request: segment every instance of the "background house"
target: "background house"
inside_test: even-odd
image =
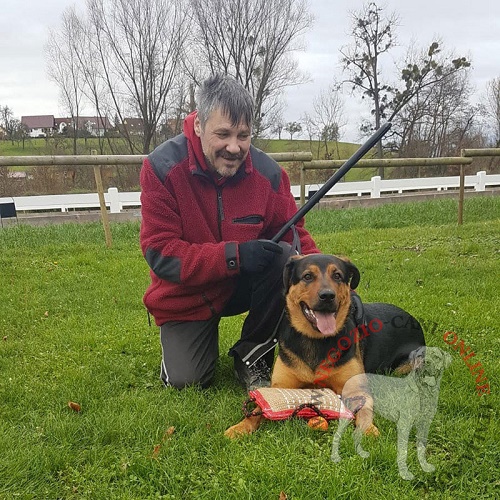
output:
[[[105,132],[111,128],[111,125],[107,117],[98,117],[94,116],[92,117],[81,116],[77,117],[54,118],[55,127],[58,133],[72,135],[75,128],[76,128],[78,135],[86,135],[96,137],[100,137],[104,136]]]
[[[46,137],[50,136],[54,133],[55,129],[55,123],[53,115],[36,115],[32,116],[21,116],[21,123],[26,127],[29,136],[34,138],[39,137]]]
[[[140,118],[136,118],[130,117],[128,118],[124,118],[122,123],[117,125],[118,132],[122,135],[144,135],[144,121]]]

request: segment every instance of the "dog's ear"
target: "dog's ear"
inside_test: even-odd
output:
[[[360,273],[358,269],[347,257],[343,256],[335,256],[339,259],[345,264],[346,268],[346,279],[349,284],[350,282],[350,289],[355,290],[359,284],[360,280]]]
[[[284,293],[286,294],[292,283],[292,278],[294,274],[294,269],[296,264],[302,257],[299,255],[294,255],[289,258],[284,267],[283,276]]]
[[[360,280],[360,273],[357,267],[351,262],[347,260],[345,260],[348,270],[348,272],[350,287],[353,291],[354,290],[358,287]]]

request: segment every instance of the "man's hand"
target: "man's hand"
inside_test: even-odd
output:
[[[240,268],[242,272],[251,273],[262,273],[272,262],[277,255],[283,253],[283,248],[276,243],[270,240],[261,239],[259,240],[252,240],[239,244],[239,256]]]

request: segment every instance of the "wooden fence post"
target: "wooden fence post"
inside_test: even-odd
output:
[[[465,184],[465,167],[462,163],[462,165],[460,165],[460,185],[459,192],[458,215],[458,225],[462,225],[463,223],[464,202]]]
[[[300,206],[303,206],[305,203],[305,196],[306,198],[305,191],[305,167],[304,162],[301,162],[300,167]]]
[[[95,165],[93,168],[99,198],[100,206],[101,218],[104,230],[105,236],[106,246],[111,249],[112,246],[112,239],[110,226],[108,214],[106,206],[105,201],[100,165]],[[92,155],[97,155],[97,151],[92,149]]]

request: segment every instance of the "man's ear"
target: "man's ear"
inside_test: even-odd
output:
[[[201,124],[200,120],[198,116],[196,116],[194,120],[194,130],[195,134],[199,137],[201,137]]]

